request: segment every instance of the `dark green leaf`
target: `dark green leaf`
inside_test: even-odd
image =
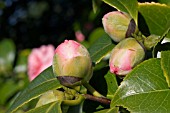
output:
[[[136,95],[129,95],[131,96],[121,98],[123,102],[123,104],[122,105],[127,108],[128,108],[129,111],[131,111],[131,113],[169,113],[170,111],[170,90],[168,89],[164,89],[166,90],[159,90],[147,92],[135,94]]]
[[[11,107],[9,109],[7,113],[11,113],[15,111],[20,107],[27,103],[33,99],[37,98],[38,97],[45,92],[50,90],[60,88],[61,86],[59,82],[55,76],[53,74],[52,68],[50,67],[48,68],[44,71],[36,78],[31,82],[27,88],[25,88],[15,100]]]
[[[118,88],[117,80],[116,79],[116,75],[115,75],[111,73],[110,72],[109,70],[108,72],[104,77],[107,83],[107,91],[108,89],[107,96],[108,98],[112,98],[114,94]]]
[[[102,35],[89,49],[89,51],[92,59],[92,63],[93,62],[97,64],[99,61],[100,63],[100,60],[110,52],[113,48],[115,46],[112,42],[111,38],[106,34]]]
[[[139,3],[139,11],[144,18],[147,25],[149,29],[151,35],[152,34],[158,35],[160,36],[164,35],[164,34],[170,27],[170,20],[169,22],[170,14],[170,7],[162,4],[157,3],[153,3],[154,2],[150,3]]]
[[[154,45],[152,53],[153,59],[156,55],[157,57],[157,53],[160,49],[160,45],[163,47],[160,42],[160,41],[164,39],[166,37],[170,30],[170,26],[162,35],[159,40],[160,40],[159,43],[158,41],[156,45],[155,43],[155,47]],[[167,48],[166,47],[166,49],[167,49]]]
[[[103,28],[99,27],[100,28],[97,28],[94,30],[93,31],[88,38],[89,42],[91,43],[89,44],[94,44],[98,38],[99,39],[102,35],[106,34]]]
[[[164,74],[164,75],[169,86],[170,88],[170,51],[162,51],[161,54],[161,64]]]
[[[82,113],[83,105],[83,101],[81,104],[74,106],[70,106],[67,112],[68,113]]]
[[[158,113],[163,113],[166,109],[167,111],[165,112],[170,112],[169,105],[168,101],[170,101],[169,95],[170,93],[170,89],[169,91],[168,85],[164,76],[161,68],[160,59],[150,59],[146,61],[145,61],[137,66],[137,67],[133,69],[133,71],[126,76],[115,94],[111,104],[112,107],[118,106],[122,106],[128,109],[129,111],[134,112],[138,112],[145,113],[143,112],[152,113],[150,112]]]
[[[121,11],[129,13],[135,21],[137,24],[138,14],[138,9],[137,11],[138,7],[138,3],[137,0],[129,0],[131,1],[127,0],[103,0],[104,2],[117,9]]]

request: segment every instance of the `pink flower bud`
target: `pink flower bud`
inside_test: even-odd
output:
[[[109,62],[110,68],[110,72],[115,74],[118,75],[125,75],[129,73],[132,69],[133,68],[143,60],[145,56],[145,52],[143,48],[136,40],[137,39],[132,38],[129,38],[125,39],[118,43],[113,49],[111,53],[110,61]]]
[[[86,39],[85,38],[84,34],[80,31],[76,31],[75,33],[76,39],[77,41],[82,42]]]
[[[134,20],[130,15],[124,12],[116,11],[112,11],[114,12],[110,12],[104,15],[104,17],[102,19],[103,26],[105,31],[115,42],[119,42],[124,39],[131,36],[132,34],[137,32],[138,31],[138,27],[137,29],[136,24]]]
[[[43,70],[52,65],[52,61],[54,54],[54,49],[55,49],[53,45],[48,45],[46,46],[44,45],[39,48],[34,48],[30,54],[28,58],[28,74],[30,81],[31,81],[40,74]]]
[[[77,82],[82,80],[83,81],[89,81],[92,75],[92,64],[91,59],[89,53],[85,47],[79,43],[75,41],[71,40],[65,40],[64,43],[62,43],[56,48],[55,53],[53,60],[53,69],[54,73],[63,85],[68,85],[68,86],[73,84]]]

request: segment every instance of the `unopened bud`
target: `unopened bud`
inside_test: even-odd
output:
[[[131,36],[133,34],[138,32],[138,29],[134,20],[130,15],[124,12],[116,11],[112,11],[114,12],[110,12],[104,15],[104,17],[102,19],[103,26],[105,31],[115,42],[119,42],[124,39]]]
[[[160,40],[160,36],[158,36],[153,34],[144,39],[144,45],[147,50],[151,50],[151,48],[152,48],[157,45],[157,44]]]
[[[129,73],[132,69],[133,68],[143,60],[145,56],[145,52],[143,48],[136,40],[137,39],[132,38],[129,38],[125,39],[118,43],[113,49],[111,53],[110,61],[109,62],[110,68],[110,72],[115,74],[118,75],[125,75]]]
[[[85,47],[79,43],[75,41],[71,40],[65,40],[64,43],[62,43],[56,48],[55,53],[53,60],[53,71],[55,75],[56,75],[59,80],[61,84],[65,85],[66,86],[79,85],[81,84],[75,84],[81,81],[89,81],[92,75],[92,64],[91,59],[89,53]]]

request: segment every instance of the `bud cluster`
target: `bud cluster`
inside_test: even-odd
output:
[[[104,29],[107,34],[111,37],[113,41],[118,42],[118,43],[113,49],[111,53],[110,60],[109,59],[110,72],[120,76],[128,74],[132,69],[144,59],[145,55],[145,51],[142,44],[140,43],[134,38],[131,36],[138,33],[138,28],[133,18],[128,14],[124,12],[116,11],[106,13],[102,19]]]
[[[132,69],[144,59],[145,55],[145,51],[141,43],[140,43],[134,38],[132,37],[133,33],[134,35],[138,33],[138,29],[135,22],[131,16],[125,12],[115,11],[116,12],[111,12],[105,15],[104,15],[103,19],[102,19],[105,32],[116,42],[118,42],[118,43],[113,49],[111,53],[109,62],[110,70],[111,73],[115,73],[117,75],[125,75],[129,73]],[[55,54],[53,58],[53,71],[62,85],[67,86],[71,86],[69,87],[80,85],[84,83],[89,81],[92,76],[93,71],[91,59],[89,53],[85,47],[79,43],[75,41],[71,40],[66,40],[58,46],[55,51]]]

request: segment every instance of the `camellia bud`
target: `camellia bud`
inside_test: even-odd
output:
[[[72,40],[65,40],[64,43],[62,43],[56,48],[55,53],[53,60],[53,71],[55,75],[56,75],[59,80],[61,84],[66,86],[81,85],[78,83],[85,81],[89,81],[92,75],[92,64],[91,59],[89,53],[85,47],[77,42]]]
[[[109,63],[110,67],[110,72],[115,74],[118,75],[125,75],[129,73],[132,69],[132,68],[138,64],[144,59],[145,55],[145,51],[141,45],[135,40],[137,39],[132,38],[128,38],[126,39],[125,39],[118,43],[113,49],[111,53],[111,55]]]
[[[102,19],[103,26],[105,31],[115,42],[119,42],[124,39],[131,36],[133,34],[138,32],[138,29],[134,20],[130,15],[124,12],[116,11],[112,11],[114,12],[110,12],[104,15],[104,17]]]

